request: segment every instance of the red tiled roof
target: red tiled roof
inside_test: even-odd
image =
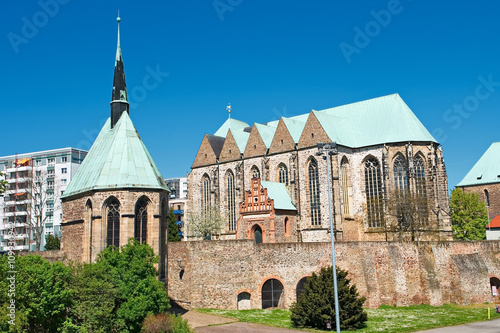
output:
[[[493,220],[486,226],[487,230],[489,228],[500,228],[500,215],[496,215]]]

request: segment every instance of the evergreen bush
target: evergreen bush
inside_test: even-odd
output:
[[[305,290],[300,296],[297,302],[291,305],[291,319],[294,326],[299,327],[308,327],[321,329],[325,329],[327,321],[331,321],[332,329],[335,329],[335,306],[333,277],[332,266],[323,268],[319,274],[313,273],[307,281],[305,285]],[[364,326],[367,319],[367,315],[363,308],[365,297],[360,297],[355,286],[350,284],[350,279],[347,279],[347,272],[337,268],[337,278],[339,309],[339,318],[341,330],[355,330]]]

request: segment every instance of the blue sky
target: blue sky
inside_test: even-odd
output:
[[[443,146],[450,188],[461,180],[492,142],[499,141],[497,118],[500,101],[500,3],[496,1],[460,1],[442,3],[428,0],[374,1],[270,1],[251,0],[171,1],[86,1],[66,0],[12,1],[2,2],[0,33],[0,112],[3,124],[0,156],[71,146],[88,150],[109,113],[116,40],[116,15],[119,8],[121,19],[121,41],[129,96],[133,105],[130,115],[164,177],[183,176],[189,170],[204,134],[213,133],[227,118],[226,105],[230,102],[233,109],[232,117],[251,123],[267,121],[394,93],[398,92],[421,121]]]

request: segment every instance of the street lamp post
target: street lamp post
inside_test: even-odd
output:
[[[340,333],[339,308],[338,295],[336,266],[335,253],[334,232],[333,225],[332,202],[331,177],[331,173],[330,156],[337,154],[337,147],[335,141],[328,144],[324,144],[323,142],[317,142],[318,149],[317,156],[322,155],[326,152],[327,169],[328,185],[328,192],[329,214],[331,241],[332,262],[333,280],[334,286],[335,308],[336,332]]]

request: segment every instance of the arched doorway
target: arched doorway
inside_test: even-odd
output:
[[[495,286],[497,289],[498,290],[500,291],[500,279],[499,279],[495,277],[491,277],[490,280],[490,285],[491,287]]]
[[[255,241],[257,244],[261,244],[263,242],[262,231],[261,227],[257,225],[253,229],[254,237]]]
[[[304,277],[297,283],[296,292],[296,302],[298,302],[300,296],[305,290],[305,284],[306,284],[309,277]]]
[[[284,308],[284,289],[282,284],[279,280],[275,279],[269,279],[263,284],[262,289],[262,309],[273,308]]]
[[[251,301],[251,297],[250,293],[246,292],[242,292],[238,294],[237,299],[237,306],[238,310],[246,310],[251,309],[251,304],[250,299]]]

